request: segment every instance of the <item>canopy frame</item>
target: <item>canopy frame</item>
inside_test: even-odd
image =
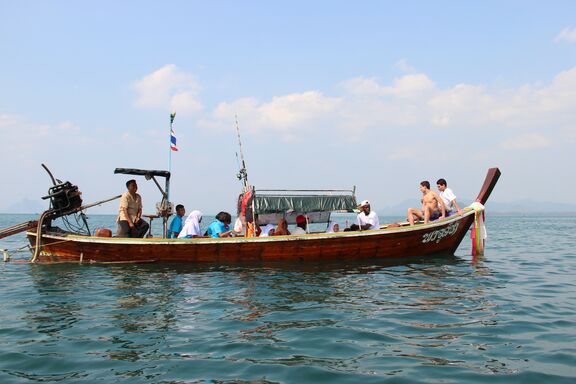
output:
[[[255,215],[252,216],[252,221],[257,214],[258,216],[258,224],[261,224],[275,221],[279,218],[284,218],[291,224],[295,223],[295,218],[301,214],[305,215],[308,221],[317,223],[330,221],[330,216],[332,212],[353,212],[357,207],[355,194],[356,188],[355,186],[351,189],[252,189],[253,197],[251,204],[252,211]]]

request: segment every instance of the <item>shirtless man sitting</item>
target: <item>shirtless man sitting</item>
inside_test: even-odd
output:
[[[409,208],[407,214],[407,218],[411,226],[414,225],[415,219],[422,220],[423,218],[425,224],[432,220],[439,219],[437,218],[443,219],[446,215],[446,208],[443,199],[435,192],[430,189],[430,184],[427,180],[420,183],[420,190],[423,194],[422,201],[422,209],[413,208]]]

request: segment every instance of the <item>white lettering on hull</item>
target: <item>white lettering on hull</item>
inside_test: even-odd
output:
[[[454,235],[457,231],[459,227],[460,222],[456,222],[444,228],[432,231],[423,235],[422,243],[434,242],[438,243],[445,237]]]

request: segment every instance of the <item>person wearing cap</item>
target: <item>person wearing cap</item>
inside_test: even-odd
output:
[[[290,233],[293,235],[299,235],[306,234],[307,222],[306,217],[303,215],[298,215],[296,218],[296,228]]]
[[[370,203],[368,200],[365,200],[360,203],[359,207],[361,211],[357,217],[360,230],[372,230],[380,228],[379,219],[377,213],[371,210]]]

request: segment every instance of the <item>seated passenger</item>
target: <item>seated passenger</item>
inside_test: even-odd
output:
[[[286,220],[287,219],[280,219],[278,223],[278,225],[274,233],[274,236],[290,235],[291,234],[289,230],[288,229],[288,224]]]
[[[273,236],[275,232],[275,226],[272,224],[267,224],[264,228],[263,227],[259,236],[260,237],[264,237]]]
[[[172,220],[169,227],[168,232],[168,238],[177,238],[183,227],[183,217],[185,214],[185,209],[183,205],[179,203],[176,207],[176,215]]]
[[[446,214],[444,200],[435,192],[430,190],[430,184],[427,180],[420,183],[420,190],[423,195],[422,200],[422,207],[420,210],[416,208],[409,208],[407,212],[407,219],[412,226],[414,223],[415,219],[421,220],[424,219],[424,224],[428,223],[432,220],[441,219],[445,218]]]
[[[332,233],[339,232],[339,224],[331,221],[330,223],[329,221],[328,227],[326,231],[326,233]]]
[[[143,238],[149,229],[149,224],[142,219],[141,220],[142,210],[142,197],[137,193],[138,187],[136,181],[132,179],[126,182],[127,192],[121,195],[119,209],[119,213],[117,219],[117,237],[122,237]]]
[[[380,229],[379,217],[376,212],[372,211],[371,210],[370,202],[367,200],[365,200],[360,203],[359,207],[361,211],[357,216],[359,229],[362,230],[373,230]]]
[[[296,228],[292,231],[291,235],[299,235],[306,234],[307,222],[306,217],[303,215],[298,215],[296,218]]]
[[[195,210],[190,213],[188,217],[185,221],[184,225],[177,238],[193,238],[202,237],[201,229],[200,224],[202,220],[202,214],[199,210]]]
[[[230,237],[231,233],[234,232],[234,229],[230,229],[231,217],[230,213],[224,212],[220,212],[215,216],[216,220],[210,224],[207,230],[207,234],[209,237],[216,238]]]
[[[440,192],[439,194],[443,201],[445,206],[447,215],[453,214],[455,210],[461,215],[463,212],[456,200],[456,196],[452,190],[447,187],[447,183],[445,179],[442,178],[437,181],[437,187]]]
[[[255,219],[256,221],[253,221],[251,216],[247,218],[250,220],[246,220],[246,230],[245,237],[258,237],[261,233],[261,229],[257,223],[257,215],[256,214]]]
[[[351,224],[349,228],[345,228],[344,231],[345,232],[353,231],[357,231],[361,229],[360,228],[357,224]]]

